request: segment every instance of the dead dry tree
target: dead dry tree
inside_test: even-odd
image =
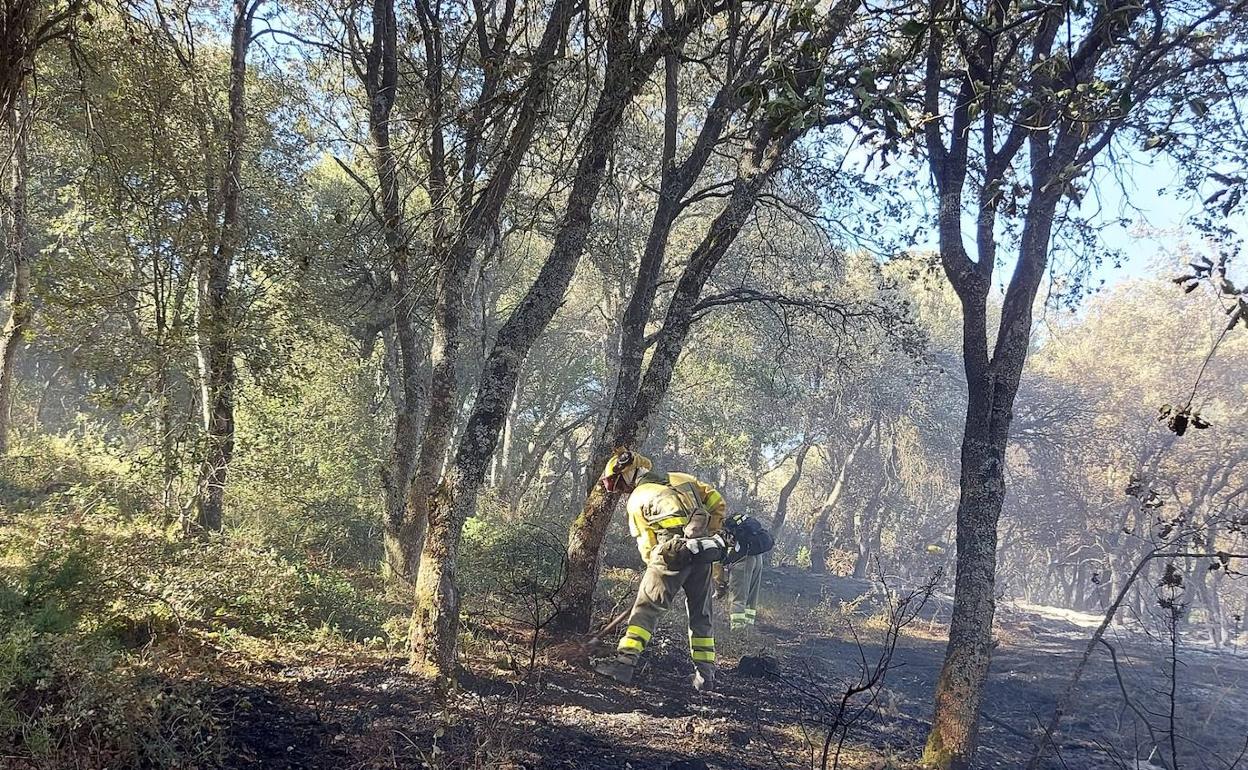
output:
[[[800,723],[809,750],[809,765],[813,768],[839,770],[842,752],[851,732],[879,716],[881,696],[888,673],[904,664],[896,660],[897,647],[903,630],[918,618],[943,578],[941,570],[933,573],[920,586],[901,593],[890,587],[877,565],[877,584],[883,600],[883,627],[878,649],[872,650],[870,642],[864,640],[857,623],[847,614],[843,620],[858,653],[856,675],[836,678],[826,685],[807,659],[803,664],[804,676],[798,678],[780,671],[770,674],[795,693],[807,714]],[[810,722],[815,725],[814,733],[806,727]]]

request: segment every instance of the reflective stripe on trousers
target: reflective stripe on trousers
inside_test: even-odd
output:
[[[644,651],[645,646],[651,638],[651,632],[644,627],[633,625],[629,625],[626,630],[625,634],[621,639],[618,646],[618,651],[639,654]]]
[[[690,639],[691,658],[696,662],[715,662],[715,645],[713,637],[703,637],[693,636],[691,632]]]

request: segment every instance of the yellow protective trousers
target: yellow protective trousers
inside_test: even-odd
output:
[[[730,567],[729,574],[730,625],[734,630],[754,625],[763,571],[763,555],[751,555]]]
[[[679,570],[670,569],[659,554],[652,552],[643,575],[636,599],[629,617],[627,628],[617,647],[619,654],[634,661],[645,650],[661,614],[670,607],[677,593],[683,589],[688,616],[691,656],[696,665],[715,668],[715,655],[712,622],[711,563],[691,564]]]

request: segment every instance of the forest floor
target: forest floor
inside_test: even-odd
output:
[[[818,697],[834,700],[859,673],[864,651],[868,663],[877,656],[880,625],[869,582],[780,570],[767,575],[759,626],[743,639],[718,632],[720,675],[717,692],[699,695],[690,689],[683,612],[673,609],[651,644],[634,686],[622,686],[593,674],[581,663],[541,655],[531,667],[520,650],[479,642],[465,658],[476,658],[448,701],[435,698],[428,683],[406,672],[400,655],[331,648],[276,647],[262,655],[238,656],[221,674],[201,683],[225,726],[236,768],[359,770],[379,768],[585,768],[590,770],[819,767],[823,742]],[[1096,652],[1058,741],[1061,754],[1045,767],[1088,768],[1130,767],[1136,745],[1145,757],[1155,742],[1168,751],[1170,682],[1166,643],[1118,628],[1108,636],[1120,663],[1116,670],[1104,646]],[[1029,756],[1032,730],[1046,718],[1088,641],[1087,618],[1002,603],[981,732],[980,768],[1020,768]],[[850,729],[838,762],[844,768],[908,768],[920,754],[931,713],[931,695],[943,655],[947,599],[937,597],[901,637],[886,680],[867,719]],[[1227,768],[1242,751],[1248,731],[1248,656],[1188,647],[1181,649],[1176,700],[1177,747],[1185,768]],[[776,664],[768,671],[746,671],[737,664],[746,655],[764,655]],[[1151,723],[1153,738],[1124,701],[1123,692]]]

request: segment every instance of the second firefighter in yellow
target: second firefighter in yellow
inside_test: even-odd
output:
[[[649,459],[635,452],[621,449],[610,459],[599,482],[609,492],[628,491],[627,511],[629,526],[646,567],[623,637],[619,641],[616,657],[595,663],[594,670],[627,684],[632,678],[639,658],[649,642],[662,612],[669,608],[677,593],[683,589],[689,620],[689,640],[694,667],[693,686],[700,691],[713,687],[716,665],[711,616],[712,584],[712,563],[726,555],[728,547],[720,534],[726,506],[718,491],[689,474],[655,472]]]

